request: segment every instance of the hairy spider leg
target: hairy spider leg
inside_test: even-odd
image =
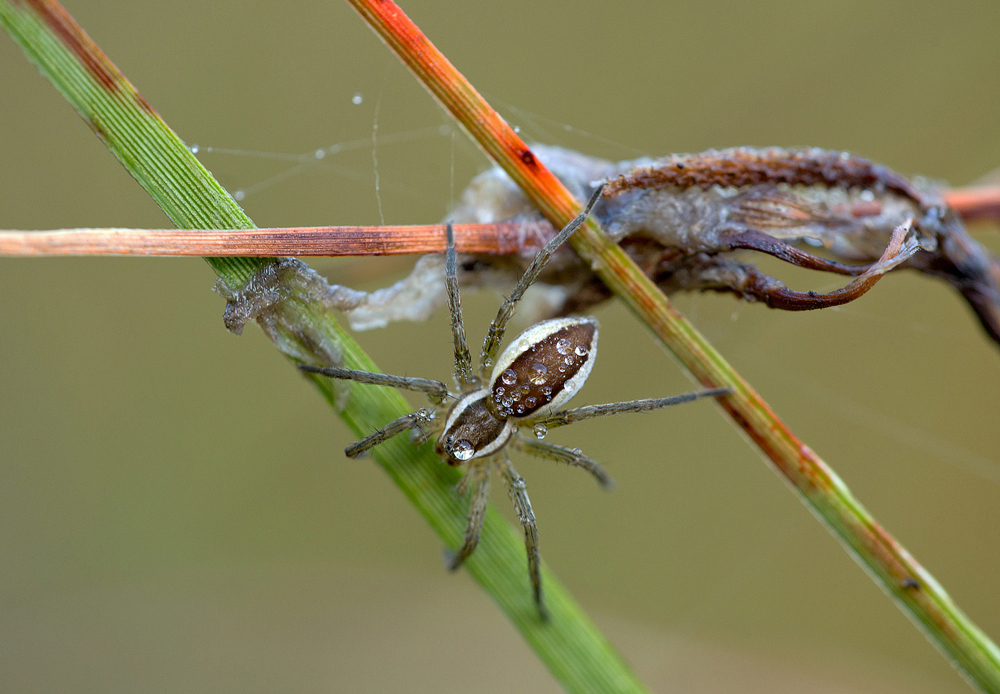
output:
[[[434,418],[434,413],[424,408],[395,419],[371,434],[345,448],[345,454],[351,458],[355,458],[375,446],[405,431],[416,429],[422,429],[424,425],[429,424]]]
[[[728,395],[732,393],[732,389],[727,387],[696,391],[662,398],[642,399],[595,405],[559,411],[536,418],[525,420],[524,425],[542,426],[546,429],[561,426],[596,417],[654,410],[693,401],[701,398]]]
[[[470,504],[463,544],[458,551],[446,554],[448,567],[451,571],[455,571],[461,566],[465,559],[471,555],[478,545],[484,521],[489,498],[490,482],[490,458],[470,464],[457,490],[460,496],[464,496],[471,489]]]
[[[350,380],[361,383],[398,388],[427,393],[433,403],[440,404],[449,395],[447,387],[444,383],[429,379],[405,377],[358,370],[301,364],[297,367],[304,372],[317,374],[341,380]],[[414,412],[397,418],[371,434],[345,448],[345,454],[351,458],[355,458],[377,445],[402,432],[414,429],[424,430],[425,426],[434,420],[434,413],[426,409],[422,408]],[[424,432],[420,437],[426,441],[427,436]]]
[[[512,444],[518,450],[540,458],[551,460],[582,468],[593,475],[597,482],[604,488],[608,489],[614,487],[614,481],[599,463],[584,455],[579,449],[566,447],[525,438],[517,437]]]
[[[492,321],[486,336],[480,356],[481,367],[483,378],[487,378],[494,364],[504,336],[506,325],[513,314],[516,306],[526,290],[536,279],[555,251],[560,246],[584,223],[602,194],[605,184],[601,183],[591,196],[582,212],[568,224],[539,251],[508,297],[498,311],[496,318]]]
[[[455,378],[463,392],[479,383],[473,374],[471,355],[468,348],[463,320],[460,294],[457,276],[457,263],[452,224],[448,223],[446,227],[447,242],[446,247],[446,286],[454,345],[455,357]]]
[[[362,383],[392,387],[427,393],[434,402],[441,403],[448,395],[448,389],[446,384],[435,380],[420,378],[404,377],[367,371],[347,369],[336,367],[326,367],[303,364],[299,364],[298,368],[303,372],[314,373],[337,379],[350,380]]]
[[[692,401],[699,398],[726,395],[733,391],[729,388],[720,388],[693,392],[656,399],[642,399],[588,406],[560,411],[525,421],[524,426],[539,426],[545,429],[561,426],[599,416],[649,411]],[[578,448],[570,448],[519,437],[514,440],[513,445],[519,450],[534,456],[583,468],[592,474],[600,485],[606,488],[612,487],[614,483],[612,479],[599,463],[586,456]]]
[[[532,585],[534,598],[541,617],[544,622],[549,618],[543,603],[540,570],[540,559],[538,547],[538,532],[535,518],[527,492],[524,479],[518,474],[504,449],[497,456],[499,463],[501,476],[506,484],[509,496],[524,530],[525,542],[529,575]]]

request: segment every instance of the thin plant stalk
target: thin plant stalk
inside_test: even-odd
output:
[[[159,256],[269,257],[288,256],[308,257],[369,256],[439,253],[445,252],[446,224],[425,225],[306,227],[220,230],[91,228],[34,231],[0,230],[0,256],[146,255]],[[525,221],[453,225],[457,253],[509,255],[539,250],[556,232],[548,222]]]
[[[87,228],[46,231],[0,230],[0,256],[84,256],[88,255],[229,256],[267,257],[281,256],[324,257],[440,253],[445,251],[446,224],[417,225],[292,227],[220,230]],[[523,221],[474,224],[453,224],[457,253],[507,255],[536,251],[556,233],[550,222]],[[969,221],[1000,221],[1000,185],[946,189],[942,194],[948,205]]]

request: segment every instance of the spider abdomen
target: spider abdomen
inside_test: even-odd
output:
[[[517,337],[499,357],[491,375],[490,388],[493,406],[500,417],[526,418],[553,410],[568,401],[582,386],[591,372],[597,351],[598,323],[592,316],[554,319],[536,324]]]

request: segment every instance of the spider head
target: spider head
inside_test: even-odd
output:
[[[462,395],[451,408],[446,419],[444,429],[438,440],[436,447],[439,454],[445,456],[449,464],[458,465],[474,458],[488,455],[500,449],[508,442],[516,427],[510,418],[498,417],[491,405],[491,395],[489,389],[481,388]]]

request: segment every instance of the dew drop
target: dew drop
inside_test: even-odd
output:
[[[542,391],[544,396],[547,397],[551,396],[552,392],[552,388],[547,386],[545,387],[544,387]]]
[[[532,383],[536,385],[540,385],[544,384],[546,380],[547,368],[543,363],[534,363],[530,369],[530,374],[529,378]]]
[[[524,405],[520,404],[516,407],[516,412],[519,416],[520,415],[524,414],[525,410],[525,409]]]
[[[565,373],[566,371],[566,367],[562,365],[560,367],[559,365],[558,371],[561,373]]]
[[[537,402],[536,398],[530,396],[525,399],[525,404],[530,408],[534,407]]]
[[[502,406],[509,409],[512,405],[513,403],[513,399],[509,397],[508,398],[504,398],[501,402]]]
[[[511,369],[506,369],[501,375],[501,381],[507,385],[511,385],[517,382],[517,376],[516,372]]]
[[[537,439],[544,439],[548,433],[547,428],[544,424],[537,424],[533,426],[533,432]]]
[[[513,129],[516,134],[519,134],[520,132],[520,126],[514,126]]]
[[[353,96],[351,100],[354,105],[359,105],[363,103],[363,96],[361,92],[356,92]]]
[[[198,144],[193,144],[188,147],[188,148],[193,154],[197,154],[199,152],[200,148]]]
[[[500,397],[504,395],[505,394],[505,390],[502,386],[498,386],[495,390],[494,393],[495,397]]]
[[[564,363],[568,366],[569,366],[573,365],[574,361],[572,357],[568,356],[564,358]]]
[[[236,201],[243,201],[246,196],[245,191],[241,189],[234,191],[233,196]]]
[[[317,149],[314,154],[315,158],[319,160],[325,158],[327,152],[323,149]]]
[[[580,345],[575,348],[575,354],[579,356],[585,356],[588,352],[588,348],[582,345]]]
[[[564,338],[559,340],[556,344],[556,349],[559,354],[564,355],[568,354],[571,350],[571,342],[567,339]]]
[[[475,452],[472,444],[466,440],[460,440],[453,445],[451,452],[451,456],[458,460],[466,461],[472,458]]]

